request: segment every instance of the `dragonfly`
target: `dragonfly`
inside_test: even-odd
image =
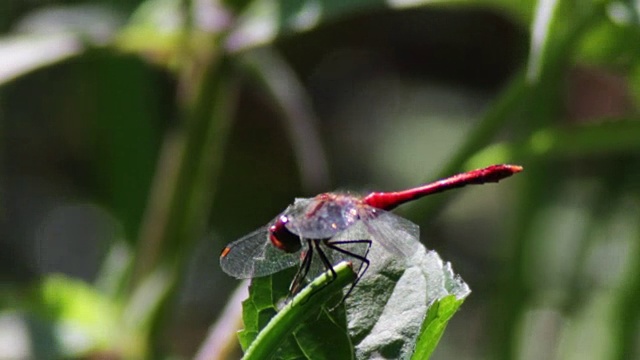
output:
[[[368,256],[372,244],[378,244],[389,254],[396,257],[410,258],[420,244],[418,226],[408,220],[389,212],[400,205],[429,195],[465,186],[496,182],[520,172],[523,168],[517,165],[499,164],[462,173],[410,189],[392,192],[372,192],[365,196],[359,196],[348,193],[323,193],[311,198],[298,198],[282,212],[266,225],[227,245],[221,252],[220,263],[224,272],[239,279],[245,279],[266,276],[297,265],[298,269],[289,287],[289,295],[294,295],[309,281],[321,273],[329,271],[333,279],[338,278],[333,266],[344,260],[358,263],[357,276],[345,296],[349,295],[369,267],[371,261]]]

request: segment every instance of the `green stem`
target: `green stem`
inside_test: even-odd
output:
[[[356,276],[350,264],[345,261],[334,267],[337,277],[333,278],[330,272],[325,273],[314,280],[310,285],[306,287],[298,294],[276,315],[272,319],[258,335],[246,352],[242,360],[262,360],[269,359],[278,348],[282,340],[313,314],[317,314],[333,296],[355,280]]]
[[[489,146],[477,153],[466,162],[464,168],[476,168],[485,165],[489,162],[518,163],[523,158],[528,158],[552,160],[570,160],[574,158],[582,158],[590,156],[598,156],[624,154],[640,150],[640,119],[631,117],[615,118],[597,119],[590,123],[570,126],[554,126],[542,128],[533,132],[531,136],[523,142],[514,144],[506,143],[500,143]]]

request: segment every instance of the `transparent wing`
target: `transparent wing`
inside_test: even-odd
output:
[[[410,258],[418,251],[420,244],[419,227],[410,221],[392,213],[382,210],[370,207],[366,207],[361,210],[360,216],[373,240],[381,245],[388,251],[393,254],[405,257]]]
[[[299,253],[287,253],[278,249],[272,245],[268,238],[268,224],[234,242],[228,244],[221,254],[220,261],[221,268],[228,274],[237,278],[242,279],[265,276],[296,265],[299,261]]]

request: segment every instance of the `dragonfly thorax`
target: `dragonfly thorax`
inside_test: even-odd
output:
[[[288,220],[284,225],[289,229],[291,233],[295,234],[304,239],[322,240],[331,238],[349,227],[359,220],[360,216],[360,209],[362,205],[357,199],[349,195],[335,194],[322,194],[316,197],[304,199],[298,198],[283,214]]]

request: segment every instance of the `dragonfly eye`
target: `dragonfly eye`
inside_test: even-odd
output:
[[[296,252],[300,250],[301,246],[300,238],[287,229],[285,225],[288,221],[287,217],[283,215],[269,228],[269,239],[275,247],[288,253],[292,253]]]

